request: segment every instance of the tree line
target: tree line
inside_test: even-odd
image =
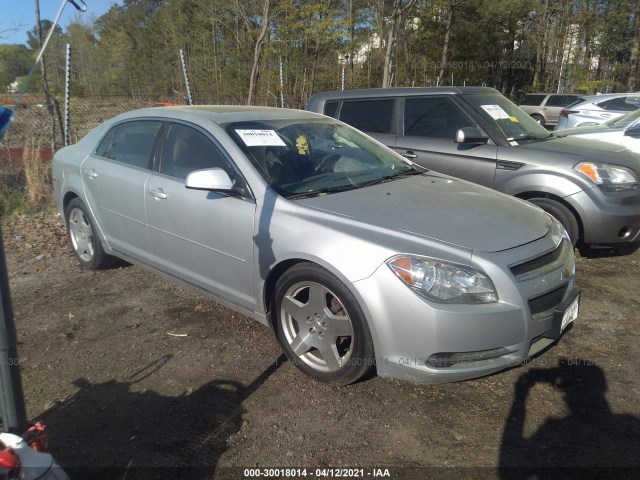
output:
[[[309,95],[317,91],[349,88],[452,85],[489,85],[514,98],[528,91],[561,91],[583,93],[634,91],[638,85],[638,58],[640,47],[640,0],[185,0],[126,0],[98,18],[87,18],[78,13],[66,29],[57,28],[46,56],[50,92],[60,95],[64,88],[66,43],[72,44],[72,95],[98,97],[118,96],[169,98],[186,98],[185,82],[178,52],[182,49],[195,103],[230,103],[279,105],[282,97],[287,107],[303,107]],[[0,45],[0,85],[5,86],[27,72],[38,48],[38,31],[34,26],[26,45]],[[52,23],[43,18],[41,25],[45,31]]]

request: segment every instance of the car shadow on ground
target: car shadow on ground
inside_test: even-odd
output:
[[[588,359],[563,359],[557,367],[545,369],[532,369],[522,375],[516,384],[513,404],[503,434],[500,456],[500,476],[501,480],[522,479],[570,479],[577,478],[600,479],[614,479],[637,478],[640,473],[640,419],[632,415],[612,413],[605,397],[607,383],[603,370]],[[563,418],[550,417],[530,435],[525,435],[526,406],[528,394],[535,385],[548,383],[560,390],[566,403],[568,414]]]
[[[640,247],[640,243],[637,242],[632,244],[615,247],[582,246],[578,246],[577,249],[580,256],[588,259],[607,258],[612,257],[627,256],[636,252]]]
[[[135,384],[148,377],[169,360],[171,356],[165,356],[135,374],[135,379],[129,382],[110,381],[94,385],[82,378],[74,382],[80,389],[71,399],[48,411],[40,419],[46,424],[51,452],[71,478],[94,479],[212,479],[220,456],[227,449],[227,440],[241,429],[244,413],[243,402],[254,392],[287,360],[282,354],[249,385],[227,380],[214,380],[194,391],[175,397],[162,396],[153,391],[132,388]]]

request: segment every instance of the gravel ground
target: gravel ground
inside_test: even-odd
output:
[[[387,474],[392,478],[577,478],[640,478],[640,300],[640,252],[620,257],[606,252],[578,258],[578,285],[583,292],[579,318],[558,344],[524,366],[480,379],[445,385],[419,385],[374,377],[348,387],[331,387],[313,382],[285,360],[271,331],[260,324],[191,293],[137,267],[124,264],[105,271],[83,271],[71,255],[59,216],[45,215],[37,218],[15,217],[4,221],[4,235],[28,417],[42,419],[48,427],[50,450],[73,478],[254,478],[258,473],[285,478],[370,477]],[[284,472],[269,467],[296,468]]]

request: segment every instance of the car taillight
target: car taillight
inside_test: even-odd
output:
[[[568,118],[569,115],[574,113],[578,113],[578,111],[566,109],[562,109],[559,115],[564,117]]]

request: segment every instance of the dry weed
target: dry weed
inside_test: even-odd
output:
[[[28,204],[34,211],[38,211],[44,208],[51,200],[50,163],[42,161],[41,152],[42,139],[32,135],[27,139],[23,153],[23,164],[25,180],[26,198]]]

